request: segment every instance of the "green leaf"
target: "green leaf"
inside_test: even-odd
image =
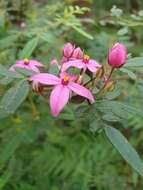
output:
[[[140,110],[129,105],[125,104],[121,102],[115,101],[103,100],[100,102],[95,102],[95,109],[97,109],[103,113],[108,113],[108,112],[112,113],[117,116],[121,118],[127,119],[128,118],[128,114],[130,113],[134,115],[139,115],[137,116],[143,117],[142,110]]]
[[[112,100],[118,97],[121,93],[120,89],[116,89],[112,92],[108,92],[106,95],[106,97],[108,100]]]
[[[12,176],[14,169],[14,168],[16,164],[16,160],[12,157],[9,162],[8,164],[8,168],[5,170],[4,171],[2,175],[0,177],[0,190],[2,190],[9,181],[9,180]],[[7,155],[10,153],[9,151]]]
[[[63,109],[65,110],[60,114],[59,119],[70,120],[74,120],[75,119],[73,111],[68,107],[67,106]]]
[[[123,157],[142,177],[143,175],[143,164],[140,159],[139,156],[136,151],[127,140],[117,129],[110,127],[106,127],[105,130],[106,135],[111,142]]]
[[[54,36],[50,33],[42,33],[40,36],[40,38],[47,42],[52,43],[53,43],[54,39],[55,40]]]
[[[23,49],[20,53],[19,57],[20,59],[29,58],[32,54],[36,47],[38,43],[38,39],[40,38],[37,37],[35,38],[34,38],[27,42]]]
[[[22,68],[17,68],[19,67],[15,68],[15,70],[19,73],[24,75],[25,76],[30,76],[36,73],[34,71]]]
[[[23,78],[23,76],[15,72],[10,71],[6,69],[3,65],[0,64],[0,76],[4,76],[10,78],[14,78],[12,79],[17,78]]]
[[[12,157],[15,151],[18,147],[23,137],[23,136],[19,134],[15,136],[8,142],[10,143],[6,143],[4,147],[2,149],[0,153],[1,157],[0,158],[0,168],[2,168],[7,161]]]
[[[16,41],[18,36],[14,35],[10,35],[10,36],[4,38],[0,40],[0,46],[1,48],[5,48],[9,46]]]
[[[80,28],[75,26],[72,26],[73,30],[74,29],[79,33],[87,38],[91,40],[93,40],[93,36],[89,34]]]
[[[130,70],[125,68],[121,68],[120,71],[121,71],[128,74],[128,75],[131,79],[136,80],[137,78],[135,74]]]
[[[13,114],[23,101],[24,101],[28,94],[29,90],[29,85],[27,81],[23,80],[21,80],[21,81],[17,83],[14,87],[10,88],[3,97],[0,103],[0,118],[3,118],[8,116],[9,114]]]
[[[127,59],[126,65],[125,63],[124,67],[142,67],[143,65],[143,57],[134,57],[136,58],[132,58],[128,60]]]
[[[108,113],[104,115],[103,115],[102,119],[106,121],[112,122],[116,122],[120,121],[120,118],[116,116],[112,113]]]
[[[1,79],[0,80],[0,85],[7,85],[11,83],[12,81],[13,83],[13,78],[5,77]]]

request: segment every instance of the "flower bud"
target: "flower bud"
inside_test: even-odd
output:
[[[109,50],[108,57],[108,61],[109,65],[110,65],[114,68],[118,68],[122,67],[125,63],[127,56],[127,52],[126,48],[123,44],[117,43]]]
[[[51,60],[50,64],[53,65],[58,65],[58,63],[57,58],[56,60],[55,58]]]
[[[69,60],[70,59],[63,56],[61,60],[61,64],[63,64]]]
[[[74,50],[74,46],[70,43],[66,43],[64,46],[64,51],[63,49],[64,55],[64,57],[69,58],[71,57]]]
[[[72,58],[79,59],[81,59],[83,56],[83,50],[82,52],[81,48],[77,47],[79,48],[76,48],[73,52]]]

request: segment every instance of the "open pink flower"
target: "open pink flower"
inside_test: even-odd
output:
[[[29,70],[31,70],[38,73],[40,72],[39,67],[43,67],[43,64],[42,64],[36,60],[31,60],[25,59],[23,60],[18,60],[15,64],[11,66],[9,70],[11,71],[15,71],[16,68],[23,68]]]
[[[101,66],[96,60],[90,59],[91,58],[87,55],[84,55],[82,59],[77,59],[70,61],[67,62],[62,65],[62,72],[63,72],[70,68],[71,67],[75,67],[77,68],[86,70],[87,69],[92,72],[95,73],[96,73],[96,72]]]
[[[39,82],[40,83],[46,85],[53,85],[55,86],[51,93],[50,98],[50,104],[51,112],[54,117],[57,117],[61,111],[68,102],[70,96],[70,92],[72,91],[79,95],[84,97],[90,100],[91,104],[92,103],[94,102],[94,98],[92,94],[89,90],[82,86],[74,82],[75,78],[70,76],[66,73],[61,74],[60,78],[52,74],[44,73],[40,73],[42,74],[37,74],[30,77],[30,80]]]

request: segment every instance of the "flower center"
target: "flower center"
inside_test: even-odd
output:
[[[69,76],[66,74],[65,74],[62,79],[62,83],[63,85],[67,85],[69,82]]]
[[[29,65],[30,62],[29,59],[26,58],[23,60],[25,65]]]
[[[89,62],[90,58],[91,57],[85,54],[83,57],[83,62],[86,64]]]

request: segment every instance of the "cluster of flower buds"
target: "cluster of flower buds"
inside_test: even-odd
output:
[[[102,66],[96,60],[92,59],[87,55],[86,56],[80,48],[75,46],[70,43],[66,43],[64,47],[63,52],[63,56],[59,65],[55,58],[51,63],[56,66],[57,64],[59,67],[59,71],[58,76],[54,75],[50,73],[41,73],[40,70],[41,67],[44,67],[43,64],[35,60],[30,60],[26,59],[17,61],[15,64],[10,67],[10,70],[16,72],[16,68],[18,67],[34,71],[35,73],[27,80],[32,81],[32,85],[36,92],[37,90],[38,92],[39,86],[43,88],[47,86],[53,86],[50,96],[50,104],[51,112],[54,117],[57,117],[64,107],[72,97],[76,94],[83,97],[85,100],[86,98],[91,105],[95,100],[94,96],[92,93],[93,85],[92,89],[87,88],[86,84],[89,82],[84,83],[85,82],[78,79],[84,79],[85,74],[91,77],[90,81],[91,83],[94,75],[94,80],[102,68]],[[117,68],[123,66],[126,60],[127,54],[126,48],[123,44],[117,43],[109,50],[108,57],[108,62],[110,66],[111,64],[112,69]],[[80,70],[79,74],[74,74],[68,73],[71,67],[75,68]],[[108,80],[107,78],[106,84]]]
[[[80,47],[74,48],[76,47],[71,44],[72,43],[67,43],[64,45],[63,56],[63,57],[61,61],[62,64],[68,61],[75,59],[82,59],[83,56],[83,52]]]

